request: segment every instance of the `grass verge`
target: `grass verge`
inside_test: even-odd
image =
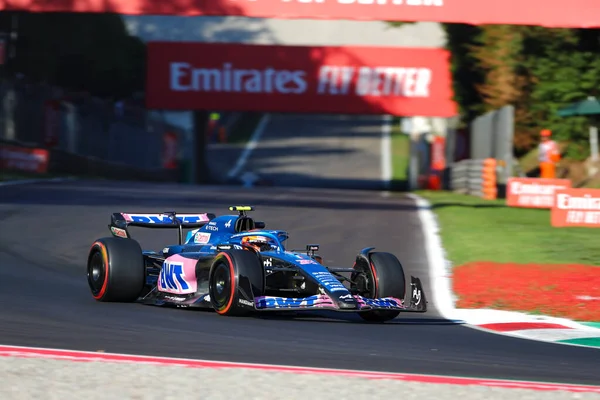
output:
[[[472,262],[490,261],[502,263],[571,264],[600,265],[600,248],[597,244],[600,237],[600,230],[588,228],[554,228],[550,226],[550,210],[525,209],[506,207],[503,200],[488,201],[471,196],[439,191],[418,191],[417,194],[429,200],[439,221],[442,241],[450,261],[456,266]]]
[[[596,298],[600,296],[600,267],[600,248],[596,245],[600,232],[594,229],[578,228],[553,228],[550,224],[550,210],[526,209],[506,207],[503,200],[488,201],[471,196],[439,191],[416,191],[417,194],[429,200],[440,225],[442,243],[453,266],[453,291],[458,297],[457,308],[489,308],[563,317],[583,321],[597,321],[600,317]]]
[[[401,132],[399,120],[397,118],[392,122],[391,137],[392,179],[394,181],[404,181],[408,180],[408,172],[410,148],[410,140],[409,136]]]

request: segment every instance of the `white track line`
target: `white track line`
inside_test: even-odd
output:
[[[386,189],[389,189],[392,176],[392,166],[391,143],[391,131],[392,115],[383,115],[382,118],[382,124],[381,131],[382,129],[381,148],[381,168],[382,180]]]
[[[270,114],[265,114],[260,121],[252,135],[249,141],[246,145],[244,150],[242,154],[237,161],[235,166],[229,171],[228,176],[230,179],[238,175],[240,170],[244,167],[249,157],[252,152],[256,147],[264,131],[270,120]]]
[[[549,391],[556,391],[585,392],[600,393],[600,386],[537,382],[533,381],[519,381],[451,376],[430,375],[368,371],[321,368],[263,364],[214,361],[193,359],[160,357],[130,355],[126,354],[67,350],[57,349],[0,345],[0,357],[9,357],[32,358],[63,360],[68,361],[122,363],[173,366],[219,369],[227,368],[244,369],[268,372],[283,372],[301,374],[319,374],[325,376],[342,376],[372,379],[383,379],[431,384],[473,385],[503,388],[514,388]]]
[[[488,309],[456,309],[455,304],[455,297],[452,290],[452,267],[446,256],[439,233],[439,225],[429,202],[416,194],[411,193],[406,195],[415,201],[423,232],[425,251],[429,268],[430,280],[432,287],[432,297],[436,308],[443,318],[463,323],[467,327],[490,333],[558,344],[585,347],[589,346],[566,343],[558,343],[550,339],[553,330],[558,334],[557,330],[549,329],[550,333],[540,332],[544,329],[534,331],[529,330],[530,334],[526,336],[520,331],[496,331],[479,327],[481,325],[496,323],[529,322],[538,322],[563,325],[578,331],[578,337],[596,337],[599,329],[586,326],[568,319],[545,316],[537,316],[519,312]],[[575,336],[575,332],[569,333],[569,337]]]
[[[441,316],[449,320],[455,319],[456,314],[456,310],[454,306],[454,297],[451,288],[451,274],[449,262],[446,259],[439,233],[439,225],[428,201],[417,195],[411,193],[406,195],[414,200],[418,209],[417,213],[421,223],[424,239],[424,244],[429,270],[430,281],[432,286],[432,295],[436,309],[440,312]]]

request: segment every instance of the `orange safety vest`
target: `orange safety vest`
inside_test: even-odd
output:
[[[541,142],[539,145],[539,159],[540,163],[544,162],[548,162],[557,163],[560,159],[560,152],[557,144],[554,140],[550,140],[546,142]]]
[[[555,141],[550,140],[545,142],[541,142],[539,146],[540,177],[543,178],[552,179],[556,178],[556,164],[560,159],[560,152]]]

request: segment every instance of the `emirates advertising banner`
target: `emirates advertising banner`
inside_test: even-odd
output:
[[[554,195],[555,199],[551,212],[551,224],[555,227],[587,227],[600,228],[600,189],[576,188],[565,188],[567,189],[557,190]]]
[[[150,42],[148,48],[146,99],[148,108],[174,110],[206,109],[228,111],[288,112],[299,113],[374,114],[410,115],[448,117],[456,115],[457,108],[452,96],[449,53],[444,49],[416,48],[347,47],[309,47],[262,45]]]
[[[108,1],[104,0],[0,0],[0,11],[8,10],[38,12],[91,12],[102,13],[107,12],[131,15],[170,15],[193,16],[209,15],[218,16],[239,16],[288,19],[328,19],[402,21],[410,22],[419,21],[426,21],[452,23],[464,23],[473,25],[490,24],[535,25],[550,27],[585,28],[600,27],[600,6],[598,0],[397,0],[181,0],[177,1],[131,0]]]

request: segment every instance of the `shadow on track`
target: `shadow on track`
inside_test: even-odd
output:
[[[221,318],[262,320],[275,321],[296,321],[322,323],[348,323],[364,325],[388,325],[392,326],[405,325],[463,325],[465,321],[459,320],[450,320],[440,317],[433,318],[429,317],[423,317],[411,318],[403,314],[392,320],[382,323],[369,322],[362,319],[358,314],[350,312],[322,311],[267,311],[265,312],[258,312],[245,316],[224,316]],[[176,306],[167,305],[159,306],[148,305],[147,306],[166,309],[177,309],[186,312],[217,315],[213,309],[194,308],[180,308]]]
[[[21,188],[0,194],[0,204],[38,205],[109,206],[119,207],[114,212],[127,211],[143,207],[172,208],[180,212],[198,210],[199,206],[215,206],[219,208],[229,205],[233,202],[249,203],[255,206],[286,207],[293,208],[313,208],[343,210],[368,210],[413,211],[419,208],[411,202],[395,202],[385,201],[375,194],[366,196],[364,192],[359,196],[350,191],[342,201],[339,196],[333,198],[326,195],[317,197],[306,197],[294,195],[292,199],[287,195],[290,188],[267,187],[263,188],[241,188],[237,186],[187,186],[156,185],[154,190],[149,190],[147,185],[145,190],[135,189],[135,184],[120,182],[105,186],[99,182],[80,181],[71,184],[53,185],[52,191],[48,191],[48,185],[27,186],[27,196],[22,196]],[[332,188],[325,179],[321,186]],[[122,210],[124,204],[132,204],[127,210]],[[286,197],[278,198],[281,194]]]

